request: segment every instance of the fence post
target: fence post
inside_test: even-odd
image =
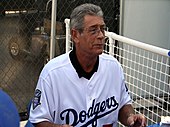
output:
[[[70,29],[69,25],[70,23],[70,19],[65,19],[66,29],[66,51],[67,53],[70,49],[70,41],[69,43],[70,39]]]
[[[55,27],[56,29],[56,14],[57,0],[52,0],[52,8],[51,23],[51,31],[50,46],[50,58],[51,60],[54,56],[55,52],[55,44],[56,38],[55,40],[56,33],[55,29],[56,31]]]

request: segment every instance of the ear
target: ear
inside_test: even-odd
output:
[[[73,39],[74,43],[78,43],[79,42],[79,38],[80,34],[78,31],[79,30],[73,29],[72,28],[71,33],[72,41]]]

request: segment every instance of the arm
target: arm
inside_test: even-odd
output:
[[[128,91],[128,87],[126,85],[124,76],[122,67],[120,65],[120,73],[122,82],[121,89],[121,99],[120,103],[121,109],[119,111],[118,118],[120,122],[126,126],[133,127],[145,127],[146,125],[146,117],[145,119],[144,115],[140,114],[135,114],[135,112],[133,106],[131,105],[132,101],[130,97],[130,95]]]
[[[120,109],[118,118],[120,122],[126,126],[137,127],[145,127],[146,125],[146,117],[145,119],[144,115],[140,114],[135,114],[135,112],[132,106],[133,105],[127,104],[129,105],[125,105]]]
[[[127,120],[130,115],[135,114],[133,107],[129,104],[127,105],[125,105],[120,109],[118,117],[119,121],[123,124],[127,126],[131,124],[127,123]]]
[[[36,127],[71,127],[73,126],[67,125],[60,125],[56,124],[46,121],[42,122],[41,122],[33,125]]]

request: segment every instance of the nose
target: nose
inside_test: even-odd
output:
[[[103,31],[99,30],[98,37],[99,38],[103,39],[105,36],[105,31]]]

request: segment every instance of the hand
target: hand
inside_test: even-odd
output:
[[[129,126],[130,124],[130,127],[146,127],[146,119],[144,115],[140,114],[132,114],[128,117],[127,122]]]
[[[62,125],[59,127],[72,127],[74,126],[66,125]]]
[[[44,121],[36,124],[35,125],[34,123],[35,127],[74,127],[72,126],[64,124],[62,125],[52,123],[47,121]]]

